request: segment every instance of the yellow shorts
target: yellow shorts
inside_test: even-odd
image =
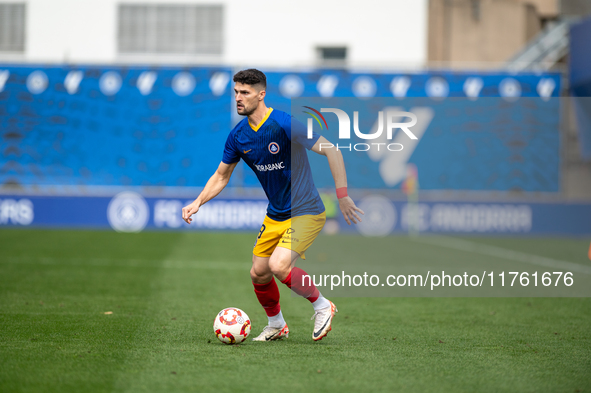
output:
[[[260,257],[270,257],[277,246],[293,250],[297,252],[303,260],[305,257],[305,251],[308,249],[324,226],[326,219],[325,212],[317,215],[307,215],[297,216],[284,221],[275,221],[266,216],[254,246],[253,254]]]

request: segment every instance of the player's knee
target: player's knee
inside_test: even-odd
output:
[[[274,276],[281,277],[282,277],[286,275],[289,271],[290,265],[290,261],[288,260],[284,260],[280,258],[275,258],[272,256],[269,261],[269,267]]]
[[[252,282],[259,284],[263,284],[271,280],[272,275],[272,271],[260,271],[258,270],[253,266],[250,271],[250,275]]]
[[[259,274],[257,274],[257,272],[253,266],[250,270],[250,275],[252,282],[256,283],[260,283],[261,280],[262,282],[263,277]]]

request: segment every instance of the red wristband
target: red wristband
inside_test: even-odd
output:
[[[347,187],[340,187],[342,188],[337,188],[336,191],[337,198],[340,199],[348,196],[347,189]]]

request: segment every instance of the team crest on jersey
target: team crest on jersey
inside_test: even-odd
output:
[[[272,154],[276,154],[278,153],[280,149],[278,144],[275,142],[271,142],[268,147],[269,152]]]

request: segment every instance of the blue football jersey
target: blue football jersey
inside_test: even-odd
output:
[[[230,133],[225,144],[222,161],[227,164],[237,163],[241,158],[253,170],[262,186],[269,200],[267,214],[272,220],[283,221],[292,217],[309,214],[315,215],[324,212],[324,205],[314,184],[306,150],[311,149],[320,136],[314,132],[313,139],[308,139],[306,127],[301,123],[294,120],[292,125],[292,116],[284,112],[270,108],[258,127],[253,127],[245,117]]]

